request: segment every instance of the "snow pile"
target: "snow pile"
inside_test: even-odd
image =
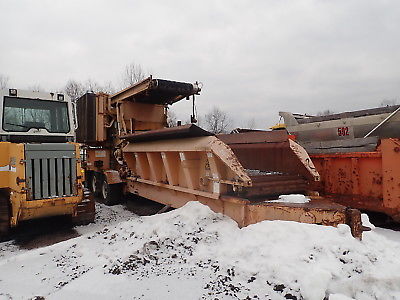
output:
[[[369,218],[367,214],[361,214],[361,219],[363,226],[369,227],[372,231],[373,230],[376,228],[369,220]]]
[[[290,194],[288,195],[280,195],[277,200],[272,200],[267,202],[275,202],[292,203],[308,203],[310,200],[311,199],[301,194]]]
[[[96,231],[102,229],[106,226],[111,226],[119,223],[133,217],[132,213],[126,209],[123,205],[108,206],[100,203],[96,203],[96,213],[95,222],[84,226],[78,226],[75,228],[79,234],[84,234]]]
[[[206,206],[194,202],[166,214],[147,217],[132,216],[127,220],[58,244],[0,259],[0,295],[14,299],[25,299],[36,296],[43,296],[47,299],[69,299],[73,298],[98,299],[300,299],[320,300],[325,298],[338,299],[398,299],[400,295],[399,257],[400,243],[389,240],[373,231],[365,234],[363,241],[354,240],[346,224],[337,228],[283,221],[266,221],[239,229],[234,221],[213,212]]]

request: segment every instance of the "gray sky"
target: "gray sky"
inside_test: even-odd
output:
[[[69,79],[84,81],[90,78],[102,84],[111,80],[115,86],[120,85],[124,66],[132,62],[139,64],[156,77],[190,82],[201,81],[204,85],[202,94],[197,100],[199,113],[204,114],[214,105],[228,112],[235,121],[235,126],[246,126],[250,118],[256,118],[258,128],[266,128],[277,122],[279,110],[313,114],[325,109],[340,111],[375,107],[384,99],[400,98],[400,1],[337,0],[305,1],[266,0],[242,1],[235,0],[195,1],[174,0],[166,1],[110,1],[0,0],[0,74],[9,76],[11,85],[19,89],[39,84],[45,90],[60,90]],[[190,115],[190,106],[187,101],[175,106],[178,116]]]

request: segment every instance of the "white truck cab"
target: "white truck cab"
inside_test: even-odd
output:
[[[0,141],[21,142],[64,142],[73,141],[75,131],[72,115],[72,104],[70,99],[67,95],[60,93],[51,93],[37,92],[15,89],[5,89],[0,91]]]

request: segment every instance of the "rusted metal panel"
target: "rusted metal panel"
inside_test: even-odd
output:
[[[295,221],[305,223],[316,224],[330,226],[336,226],[340,224],[345,224],[349,225],[353,236],[361,239],[363,230],[361,219],[361,215],[359,211],[355,209],[348,209],[344,206],[328,201],[321,199],[315,199],[307,203],[300,204],[296,203],[271,203],[265,202],[257,204],[248,205],[248,214],[245,226],[265,220],[280,220]]]
[[[272,171],[299,175],[312,181],[319,180],[319,176],[315,169],[311,160],[305,150],[299,145],[292,141],[286,133],[281,131],[266,132],[252,132],[219,136],[217,137],[229,145],[245,169],[255,169],[263,171]]]
[[[267,196],[278,196],[284,194],[301,193],[305,193],[308,187],[307,181],[300,177],[295,175],[283,175],[271,174],[273,175],[268,175],[250,176],[252,182],[252,186],[244,188],[241,194],[247,198]]]
[[[385,213],[400,222],[400,170],[398,166],[400,165],[400,143],[399,139],[382,139],[377,151],[371,152],[340,153],[332,154],[324,154],[310,155],[321,176],[321,185],[316,187],[322,194],[344,205],[360,209]]]
[[[386,139],[381,141],[380,150],[382,153],[382,185],[383,203],[385,207],[390,208],[394,208],[400,212],[400,139]],[[397,220],[399,213],[394,216]]]

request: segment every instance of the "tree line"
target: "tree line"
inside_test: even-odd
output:
[[[197,116],[197,124],[211,132],[217,134],[230,132],[233,128],[234,121],[227,112],[216,106],[215,106],[202,116]],[[101,84],[94,80],[88,79],[85,81],[79,81],[72,79],[70,79],[61,90],[69,96],[74,102],[85,93],[88,92],[113,94],[117,91],[111,81]],[[141,65],[133,62],[126,65],[121,74],[121,81],[117,90],[127,88],[149,76],[148,72],[143,69]],[[167,110],[167,122],[169,127],[177,126],[178,122],[178,118],[171,108]],[[400,98],[392,98],[390,99],[383,99],[379,104],[380,107],[396,105],[400,104]],[[0,90],[9,87],[9,77],[3,74],[0,74]],[[246,123],[241,125],[248,129],[252,129],[256,128],[256,122],[254,118],[249,118]],[[336,113],[334,110],[326,109],[317,113],[318,116],[328,115]],[[37,91],[42,91],[42,88],[37,84],[28,87],[28,90]],[[182,124],[187,124],[191,121],[183,121]]]

